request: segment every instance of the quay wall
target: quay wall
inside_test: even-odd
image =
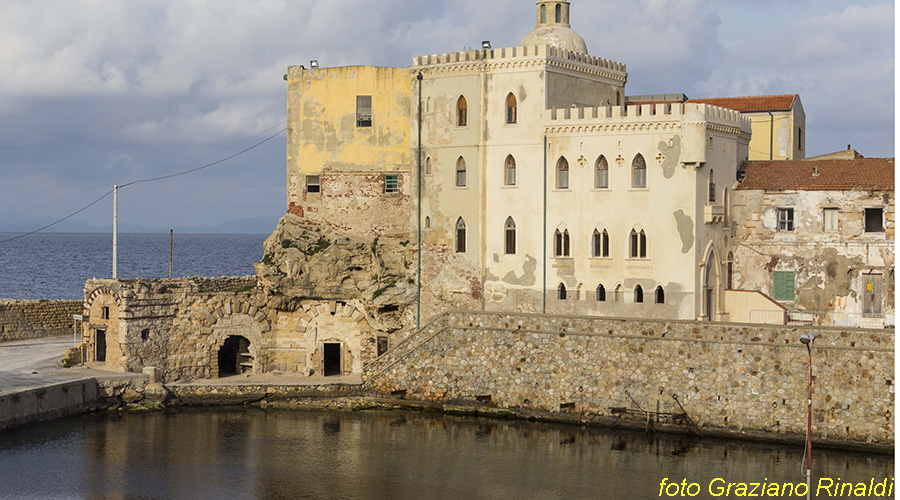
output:
[[[366,386],[382,393],[405,392],[406,398],[430,401],[483,400],[505,409],[578,414],[611,422],[650,411],[653,419],[686,413],[698,427],[719,434],[797,438],[805,435],[807,422],[807,350],[798,338],[809,329],[786,326],[518,314],[446,313],[366,367]],[[894,446],[894,332],[820,326],[814,348],[813,438],[821,441],[881,446]]]
[[[0,342],[67,335],[71,335],[73,331],[73,315],[82,313],[83,307],[83,301],[41,300],[36,301],[16,300],[0,300]]]

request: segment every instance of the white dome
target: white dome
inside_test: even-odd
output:
[[[576,52],[587,54],[588,52],[584,39],[576,32],[570,28],[558,25],[543,25],[537,27],[522,39],[520,46],[548,45]]]

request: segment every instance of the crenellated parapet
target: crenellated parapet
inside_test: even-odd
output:
[[[487,66],[494,69],[516,68],[542,65],[610,79],[624,83],[627,79],[626,65],[622,63],[548,45],[541,46],[525,46],[452,52],[414,57],[410,71],[414,73],[431,71],[438,72],[466,71]]]

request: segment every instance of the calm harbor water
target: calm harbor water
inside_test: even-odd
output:
[[[112,270],[112,234],[36,234],[0,245],[0,299],[82,299],[85,280],[92,278],[110,278]],[[198,276],[232,276],[256,274],[252,266],[262,258],[265,235],[220,235],[174,234],[173,277]],[[121,279],[146,278],[164,278],[168,276],[169,256],[169,234],[120,234],[118,241],[118,274]],[[0,241],[15,235],[0,234]]]
[[[704,488],[696,498],[713,498],[707,487],[716,477],[732,482],[801,482],[802,447],[664,436],[648,437],[642,433],[578,428],[571,426],[458,418],[436,415],[387,412],[338,413],[248,409],[191,409],[173,413],[85,415],[0,434],[0,499],[393,499],[659,499],[660,480],[697,482]],[[893,477],[893,457],[814,450],[814,475],[856,482],[882,481]]]

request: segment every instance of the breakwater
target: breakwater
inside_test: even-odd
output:
[[[73,315],[81,314],[83,310],[83,301],[43,300],[0,300],[0,342],[20,340],[66,335],[71,335],[73,331]]]
[[[798,340],[805,328],[735,324],[477,312],[445,314],[366,367],[366,386],[381,393],[404,393],[407,398],[430,401],[478,400],[515,411],[581,415],[583,420],[662,422],[737,436],[802,439],[806,432],[807,350]],[[814,437],[820,441],[849,445],[894,446],[894,332],[839,328],[816,328],[821,336],[814,345]]]

